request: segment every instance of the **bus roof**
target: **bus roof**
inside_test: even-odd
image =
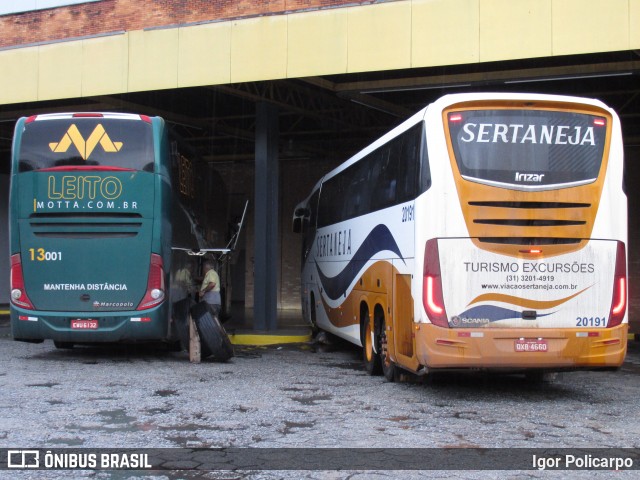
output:
[[[141,120],[150,123],[151,121],[151,117],[144,115],[127,113],[111,112],[66,112],[64,113],[57,113],[33,115],[26,118],[26,123],[29,123],[33,121],[56,120],[66,120],[74,118],[101,118],[127,120]]]

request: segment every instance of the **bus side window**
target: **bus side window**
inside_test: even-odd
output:
[[[351,182],[347,190],[347,196],[346,201],[348,205],[348,213],[347,218],[352,218],[367,213],[369,209],[371,193],[371,171],[367,156],[349,169],[355,170],[351,176]]]
[[[422,124],[420,123],[410,129],[401,136],[402,143],[398,161],[398,174],[399,184],[397,198],[397,202],[401,203],[416,197],[417,192],[417,185],[420,160],[419,155],[420,143],[420,139],[422,131]]]
[[[418,143],[418,149],[417,153],[420,166],[420,181],[419,192],[421,193],[426,191],[430,188],[432,181],[430,171],[430,164],[428,154],[427,142],[425,136],[420,129],[420,139]]]
[[[390,151],[389,146],[385,145],[374,152],[373,161],[374,166],[373,170],[374,174],[373,185],[374,185],[371,200],[371,211],[375,211],[384,208],[390,204],[390,198],[392,194],[395,198],[395,185],[391,185],[392,176],[391,178]]]
[[[341,176],[338,175],[331,178],[322,184],[322,190],[318,210],[318,227],[325,226],[338,222],[342,213],[342,205],[343,200],[340,186]]]

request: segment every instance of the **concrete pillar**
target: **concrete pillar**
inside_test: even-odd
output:
[[[278,213],[279,179],[278,156],[278,142],[279,132],[277,107],[262,101],[256,105],[255,169],[255,223],[254,256],[255,260],[254,297],[254,330],[269,331],[277,329],[277,303],[279,258]]]

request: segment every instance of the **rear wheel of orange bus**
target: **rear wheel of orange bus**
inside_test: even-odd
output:
[[[382,372],[381,361],[379,353],[380,349],[378,348],[374,348],[375,343],[380,336],[374,334],[374,330],[372,324],[366,305],[362,305],[360,314],[361,324],[361,337],[363,348],[363,358],[366,372],[372,375],[380,375]]]
[[[388,381],[393,382],[396,380],[398,373],[397,368],[391,359],[388,352],[388,348],[386,332],[386,325],[383,313],[380,321],[381,327],[380,341],[381,347],[380,354],[381,360],[382,372],[384,376]]]

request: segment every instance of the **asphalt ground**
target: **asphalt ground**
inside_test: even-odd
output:
[[[625,365],[617,371],[569,372],[549,384],[531,384],[518,375],[487,375],[477,372],[446,375],[433,384],[409,377],[396,384],[366,374],[362,368],[359,349],[333,338],[332,345],[309,343],[280,346],[236,346],[236,356],[226,363],[207,361],[191,365],[185,352],[171,352],[158,344],[134,345],[84,346],[58,351],[50,341],[31,345],[11,340],[7,322],[0,320],[0,448],[86,449],[115,448],[193,449],[246,448],[275,449],[295,456],[299,448],[322,449],[392,449],[438,449],[501,448],[504,456],[496,459],[496,469],[517,449],[640,448],[639,392],[640,368],[640,343],[631,341]],[[205,471],[176,469],[168,471],[76,470],[0,471],[0,478],[209,479],[308,479],[528,478],[637,478],[636,471],[590,471],[484,470],[428,470],[424,471],[368,469],[355,462],[358,468],[337,470],[264,470],[254,465],[253,469],[230,471]]]

